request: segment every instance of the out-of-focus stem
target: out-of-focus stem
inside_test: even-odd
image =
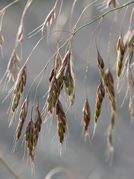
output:
[[[3,160],[0,156],[0,162],[9,172],[14,178],[19,179],[20,179],[16,174],[5,161],[6,160]]]

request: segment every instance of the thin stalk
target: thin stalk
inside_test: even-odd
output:
[[[104,13],[100,15],[95,17],[90,21],[88,23],[81,26],[77,29],[75,30],[74,35],[78,33],[79,31],[88,26],[92,24],[100,19],[113,12],[124,8],[127,6],[134,4],[134,0],[133,0],[129,2],[122,5],[122,6],[116,8],[110,9],[112,10],[107,11]]]
[[[69,179],[75,179],[74,175],[73,177],[72,175],[68,170],[62,167],[57,167],[53,169],[47,174],[47,176],[43,179],[51,179],[54,175],[59,173],[63,173],[67,175]]]
[[[21,0],[16,0],[12,2],[7,5],[0,10],[1,11],[5,10],[10,7],[16,3],[20,1]]]
[[[14,178],[19,179],[20,179],[16,174],[5,161],[6,160],[3,160],[0,156],[0,162],[9,172]]]

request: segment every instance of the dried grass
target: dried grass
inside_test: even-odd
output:
[[[61,46],[59,41],[57,43],[57,49],[48,62],[34,79],[27,96],[21,105],[20,100],[23,95],[27,80],[27,68],[29,59],[40,42],[41,40],[45,38],[44,34],[45,28],[49,30],[57,17],[56,16],[58,9],[58,0],[57,0],[42,24],[29,33],[30,38],[39,32],[41,32],[41,38],[34,47],[22,67],[20,64],[20,57],[17,51],[18,46],[22,44],[24,35],[24,18],[28,9],[32,2],[32,0],[28,0],[24,8],[19,24],[14,47],[6,70],[0,83],[2,85],[4,81],[7,85],[11,81],[13,81],[13,86],[7,95],[5,99],[12,94],[10,114],[15,115],[20,110],[18,124],[16,130],[16,142],[20,139],[24,123],[28,114],[29,106],[30,93],[33,85],[44,72],[51,60],[54,60],[53,66],[48,77],[49,83],[47,94],[47,96],[44,107],[39,109],[39,105],[34,106],[37,96],[37,90],[40,84],[40,80],[36,87],[33,108],[31,112],[31,117],[26,128],[25,135],[25,142],[29,158],[33,162],[35,158],[35,152],[41,131],[42,125],[42,121],[44,117],[44,109],[47,115],[54,115],[56,112],[57,128],[57,133],[59,144],[63,144],[67,130],[67,114],[64,110],[60,98],[64,89],[66,93],[66,97],[70,98],[71,105],[74,105],[76,88],[75,87],[75,81],[73,67],[72,68],[73,60],[73,41],[76,34],[82,29],[105,17],[106,16],[111,13],[132,5],[134,2],[132,1],[126,3],[121,6],[118,6],[118,0],[110,0],[102,2],[100,7],[104,10],[110,7],[111,9],[91,19],[88,23],[78,27],[80,21],[84,13],[90,6],[98,3],[98,0],[89,3],[82,11],[73,27],[71,27],[72,25],[73,12],[77,1],[74,1],[71,11],[69,30],[64,30],[70,34]],[[110,153],[114,151],[113,139],[113,135],[116,119],[117,106],[116,102],[117,98],[115,88],[115,84],[116,80],[113,76],[113,71],[107,68],[101,55],[97,47],[97,66],[98,66],[100,82],[96,92],[96,98],[94,116],[93,123],[94,121],[93,136],[94,137],[98,121],[102,108],[102,103],[106,95],[111,107],[111,113],[110,120],[107,131],[107,145]],[[133,59],[134,45],[134,30],[129,28],[127,33],[118,37],[116,49],[117,49],[116,72],[119,85],[126,76],[129,95],[129,105],[130,115],[134,117],[134,84],[133,67],[134,63]],[[83,106],[82,115],[83,133],[85,137],[88,135],[88,130],[91,119],[91,113],[92,109],[89,104],[87,96]],[[3,18],[8,7],[17,2],[17,0],[5,7],[0,12],[0,48],[3,49],[4,38],[2,28]],[[63,3],[63,0],[60,5],[59,17]],[[130,19],[130,23],[132,22],[133,10],[132,11]],[[62,59],[61,50],[65,52],[64,56]],[[32,118],[32,113],[34,109],[34,118]],[[47,32],[46,36],[48,36]]]

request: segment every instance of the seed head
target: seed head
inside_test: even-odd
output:
[[[35,128],[34,135],[34,147],[36,147],[38,140],[40,131],[41,131],[42,120],[40,111],[39,110],[39,106],[37,105],[35,109],[35,120],[34,125],[35,123],[35,127],[34,130]]]
[[[89,103],[87,98],[84,104],[82,112],[83,112],[82,122],[83,124],[83,133],[85,137],[88,135],[88,129],[90,121],[90,108]]]
[[[125,46],[123,42],[122,36],[119,36],[116,47],[117,49],[117,56],[116,69],[116,73],[118,78],[119,78],[121,73],[123,64],[123,60],[125,52]]]
[[[95,107],[94,118],[94,122],[93,137],[94,137],[97,125],[97,122],[101,112],[101,108],[103,100],[105,96],[105,90],[103,86],[102,81],[100,81],[100,82],[97,89],[96,94],[96,102]]]
[[[104,69],[104,62],[98,50],[97,51],[97,60],[98,68],[102,70]]]
[[[28,124],[27,129],[26,127],[25,139],[27,150],[29,156],[32,161],[34,161],[35,150],[34,145],[34,134],[35,128],[34,130],[35,127],[33,122],[32,119],[31,119]]]
[[[57,123],[57,131],[60,145],[61,144],[62,144],[64,140],[64,136],[66,132],[66,116],[63,109],[61,102],[60,103],[59,99],[56,105],[56,109]]]
[[[24,88],[26,84],[27,75],[26,66],[25,66],[21,68],[18,74],[17,79],[14,86],[13,93],[12,109],[12,113],[13,111],[14,113],[17,108],[20,100],[20,98],[24,90]]]
[[[57,53],[55,57],[55,60],[54,67],[51,72],[49,77],[49,81],[51,81],[54,75],[56,75],[58,71],[62,64],[62,58],[60,54],[59,50],[58,48]]]
[[[64,80],[64,82],[66,90],[67,95],[70,97],[71,97],[71,102],[74,102],[72,101],[74,97],[74,90],[75,84],[74,75],[73,75],[71,62],[69,60],[69,64],[68,62],[66,69],[65,67],[65,72],[64,77],[65,75]]]
[[[18,141],[21,135],[24,124],[28,111],[28,98],[26,98],[23,103],[21,107],[20,114],[19,113],[19,118],[18,125],[16,129],[16,140]]]

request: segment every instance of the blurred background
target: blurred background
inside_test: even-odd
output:
[[[27,161],[24,149],[24,143],[23,138],[18,144],[15,152],[13,152],[15,131],[17,124],[17,117],[12,126],[8,128],[9,122],[7,112],[10,101],[9,97],[5,102],[0,104],[0,157],[4,159],[12,169],[18,175],[20,179],[42,179],[53,169],[57,167],[62,167],[68,171],[76,179],[133,179],[134,173],[134,123],[132,123],[128,110],[128,100],[125,101],[123,108],[120,107],[126,90],[126,81],[124,82],[122,90],[120,94],[116,94],[118,99],[117,103],[118,109],[117,108],[116,124],[113,137],[115,150],[112,165],[107,160],[106,133],[110,118],[110,109],[109,102],[105,100],[102,107],[101,115],[99,119],[96,134],[93,141],[85,141],[82,135],[82,107],[86,97],[86,88],[91,110],[91,115],[93,120],[93,114],[95,103],[96,90],[99,80],[99,75],[96,63],[96,50],[93,33],[98,25],[98,22],[85,28],[78,32],[74,38],[72,45],[73,62],[76,90],[76,98],[74,104],[67,113],[68,133],[60,156],[60,148],[57,139],[55,118],[50,120],[42,126],[41,135],[37,146],[35,162],[35,174],[31,173],[31,165]],[[122,10],[117,13],[113,13],[106,16],[98,29],[96,35],[99,50],[105,62],[106,66],[110,68],[115,76],[116,49],[115,47],[116,41],[120,33],[124,34],[128,29],[130,14],[133,7],[131,6]],[[32,4],[28,10],[24,19],[24,40],[22,46],[22,54],[21,65],[23,64],[34,46],[40,37],[40,33],[29,39],[27,34],[42,23],[56,1],[50,0],[33,0]],[[26,0],[21,0],[9,8],[6,12],[4,17],[2,30],[5,41],[3,47],[3,54],[5,56],[0,58],[0,77],[1,79],[5,71],[12,51],[14,47],[15,39],[22,12],[25,6]],[[26,96],[28,90],[33,80],[50,58],[56,49],[56,45],[59,40],[59,35],[63,40],[68,36],[66,31],[61,34],[57,32],[49,35],[47,40],[45,39],[40,43],[38,47],[33,53],[27,65],[28,71],[28,81],[24,96]],[[62,10],[57,22],[51,27],[54,29],[61,29],[68,31],[69,17],[74,0],[64,0]],[[78,26],[87,23],[95,16],[101,13],[102,8],[99,8],[103,1],[100,0],[86,10]],[[42,97],[46,94],[48,87],[48,76],[52,67],[52,62],[46,70],[42,81],[38,89],[37,94],[41,107],[46,100]],[[91,2],[90,0],[78,0],[75,7],[72,22],[74,24],[85,6]],[[0,179],[12,179],[13,177],[0,162]],[[0,90],[0,95],[1,101],[13,84],[11,83],[5,91]],[[64,103],[65,110],[69,104],[65,94],[60,98]],[[12,1],[10,0],[0,0],[0,9]],[[66,179],[65,174],[58,174],[53,177],[55,179]],[[31,93],[30,101],[32,105],[34,95],[34,89]],[[119,0],[120,4],[126,3],[126,0]],[[88,65],[87,79],[85,81],[86,69]],[[92,132],[92,123],[89,130]],[[64,50],[61,50],[62,55],[64,55]],[[29,113],[27,120],[31,117]],[[61,5],[58,2],[58,7]],[[17,52],[20,53],[20,48]]]

